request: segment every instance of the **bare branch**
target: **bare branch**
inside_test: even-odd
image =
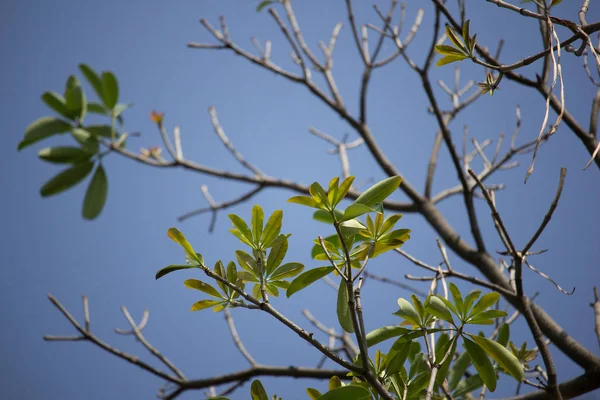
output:
[[[232,337],[235,345],[244,357],[253,367],[258,365],[254,359],[249,353],[244,346],[238,334],[232,317],[230,311],[226,308],[224,311],[225,318]]]

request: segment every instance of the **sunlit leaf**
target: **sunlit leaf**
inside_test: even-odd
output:
[[[199,257],[185,237],[178,229],[173,227],[174,228],[169,228],[168,233],[169,238],[170,238],[184,248],[187,256],[191,259],[199,263],[199,264],[203,264],[203,260]]]
[[[257,204],[252,207],[252,217],[251,221],[252,225],[252,230],[255,243],[258,243],[260,239],[262,234],[264,214],[263,209]]]
[[[289,198],[287,201],[291,203],[294,203],[307,206],[310,207],[320,209],[319,203],[311,197],[307,196],[296,196]]]
[[[408,329],[397,326],[383,326],[372,331],[367,334],[366,337],[367,346],[370,347],[374,345],[394,337],[396,337],[411,331]]]
[[[366,400],[371,398],[371,395],[368,389],[357,385],[347,385],[330,391],[324,394],[317,399],[320,400]]]
[[[272,213],[267,222],[262,233],[261,237],[261,241],[262,245],[266,248],[270,247],[272,243],[278,236],[280,232],[282,224],[283,213],[281,210],[277,210]]]
[[[473,308],[470,313],[471,316],[474,316],[494,305],[500,298],[500,294],[497,292],[490,292],[481,297],[481,298]]]
[[[303,273],[297,277],[291,282],[290,286],[287,290],[286,295],[288,298],[295,293],[305,288],[316,281],[331,273],[335,269],[332,267],[317,267],[319,268],[312,269]]]
[[[197,311],[212,307],[221,303],[223,302],[220,300],[200,300],[192,305],[190,311]]]
[[[280,265],[284,258],[287,252],[288,248],[288,239],[283,239],[285,240],[281,240],[271,248],[267,259],[266,270],[267,275],[269,275]]]
[[[484,349],[486,353],[496,361],[501,367],[518,381],[521,382],[524,378],[524,372],[523,367],[518,359],[508,350],[500,344],[492,340],[479,336],[469,335],[476,343]]]
[[[483,381],[491,392],[495,391],[497,379],[493,366],[486,353],[479,345],[463,336],[465,348],[472,362]]]
[[[350,176],[344,180],[339,186],[336,197],[334,203],[337,205],[341,200],[345,198],[351,187],[355,178],[353,177],[355,176]]]
[[[188,279],[184,281],[184,285],[188,288],[198,290],[217,298],[222,298],[222,296],[215,288],[210,285],[199,280],[193,279]]]
[[[297,262],[291,262],[283,265],[276,269],[271,276],[270,279],[275,280],[279,280],[295,276],[299,274],[304,268],[304,265]]]
[[[436,296],[432,295],[427,298],[425,305],[426,310],[431,314],[442,320],[446,321],[450,323],[454,324],[453,318],[445,303]]]

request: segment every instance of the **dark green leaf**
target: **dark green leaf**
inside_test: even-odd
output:
[[[377,212],[377,210],[367,205],[362,204],[358,203],[354,203],[349,206],[345,209],[342,219],[339,221],[347,221],[370,212]]]
[[[86,151],[93,153],[97,153],[99,149],[99,143],[96,137],[94,137],[91,133],[84,129],[78,128],[73,128],[71,131],[72,136],[77,142],[81,144],[82,148]]]
[[[348,303],[349,299],[345,281],[341,279],[340,284],[338,291],[337,302],[337,314],[340,325],[346,332],[350,333],[354,333],[354,327],[352,321],[352,314],[355,310],[351,310]]]
[[[449,388],[451,391],[455,389],[463,377],[465,372],[471,364],[471,361],[467,352],[461,353],[454,363],[452,368],[450,371],[448,379]]]
[[[95,102],[88,102],[88,112],[91,113],[103,115],[110,115],[110,112],[107,111],[103,104],[102,104]]]
[[[82,119],[87,111],[87,103],[86,99],[85,94],[78,79],[73,75],[68,78],[66,87],[65,92],[65,103],[67,108],[72,115]]]
[[[116,78],[112,72],[106,71],[102,73],[101,77],[103,92],[103,100],[104,104],[108,109],[112,110],[115,106],[117,104],[119,93],[118,83]]]
[[[42,117],[28,126],[25,131],[24,139],[18,144],[18,151],[34,143],[56,134],[66,132],[71,129],[71,125],[64,121],[53,117]]]
[[[58,93],[52,92],[45,92],[41,97],[45,104],[55,111],[59,114],[65,117],[70,119],[72,117],[72,113],[69,110],[66,105],[66,101],[63,96],[59,95]]]
[[[499,365],[519,382],[524,379],[524,372],[523,367],[520,362],[512,353],[499,343],[484,337],[470,335],[475,342],[484,349],[486,353],[496,361]]]
[[[425,370],[424,370],[414,377],[410,384],[408,388],[407,395],[407,400],[421,398],[421,392],[427,387],[430,377],[430,372]]]
[[[112,130],[111,126],[107,125],[89,125],[91,126],[86,126],[84,129],[94,136],[99,137],[112,138]],[[118,134],[118,132],[115,133]]]
[[[104,101],[103,86],[102,82],[100,78],[96,72],[89,66],[85,64],[79,64],[79,69],[86,79],[90,84],[94,90],[99,99]]]
[[[84,200],[82,214],[84,219],[93,220],[101,213],[107,199],[108,187],[107,177],[102,164],[99,164],[86,192]]]
[[[320,267],[305,272],[300,275],[291,282],[290,286],[287,290],[286,295],[288,298],[295,293],[305,288],[316,281],[331,273],[335,269],[332,267]]]
[[[464,395],[480,388],[483,386],[483,382],[479,374],[475,374],[477,375],[472,375],[459,382],[453,395],[455,398]]]
[[[495,391],[497,379],[493,366],[486,353],[479,345],[463,336],[463,338],[465,347],[470,358],[481,378],[491,392]]]
[[[60,146],[58,147],[51,147],[40,150],[38,154],[39,158],[45,161],[62,164],[65,163],[76,163],[88,160],[94,154],[84,151],[83,149],[76,147],[64,147]]]
[[[436,348],[435,352],[436,356],[436,362],[441,363],[447,352],[449,351],[449,355],[441,366],[436,377],[436,382],[438,385],[442,385],[448,373],[449,368],[456,350],[457,340],[446,340],[446,342],[442,342],[441,344],[439,340],[436,344]],[[448,335],[444,333],[440,338],[444,337],[448,338]]]
[[[83,180],[91,171],[94,164],[91,162],[87,162],[82,164],[78,164],[63,171],[44,184],[40,190],[41,197],[46,197],[60,193],[74,186]]]
[[[472,321],[478,320],[495,319],[507,316],[507,314],[505,311],[493,309],[489,309],[491,310],[484,311],[474,315],[470,318],[469,323],[473,323]]]
[[[366,336],[367,346],[370,347],[374,345],[394,337],[396,337],[405,334],[411,331],[407,329],[399,326],[385,326],[376,329],[370,332]]]
[[[264,8],[274,3],[274,1],[272,0],[265,0],[260,2],[256,9],[257,12],[259,12]]]
[[[497,340],[498,343],[505,347],[506,347],[510,336],[510,325],[507,323],[503,323],[501,327],[500,328]]]
[[[163,268],[156,273],[155,279],[159,280],[158,279],[172,272],[179,270],[194,268],[197,268],[197,266],[187,265],[170,265],[168,266]]]
[[[392,350],[388,353],[386,361],[386,368],[385,366],[387,376],[400,372],[403,367],[408,355],[412,342],[405,342],[405,345],[396,351]]]
[[[371,398],[371,395],[368,389],[357,385],[347,385],[330,391],[324,394],[317,399],[320,400],[366,400]]]

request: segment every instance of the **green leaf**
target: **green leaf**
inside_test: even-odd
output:
[[[78,164],[63,171],[48,181],[41,187],[40,192],[42,198],[60,193],[74,186],[83,180],[91,171],[93,167],[93,162],[87,162],[82,164]]]
[[[197,311],[212,307],[216,305],[220,304],[223,302],[220,300],[200,300],[192,305],[190,311]]]
[[[267,249],[278,236],[281,230],[283,213],[281,210],[275,210],[269,218],[265,226],[261,236],[261,242],[263,247]]]
[[[119,93],[118,83],[116,78],[113,73],[109,71],[102,72],[101,78],[103,91],[103,95],[102,99],[106,107],[111,110],[114,108],[117,103],[118,99]]]
[[[436,348],[435,352],[436,356],[436,361],[441,363],[447,351],[450,351],[450,355],[448,357],[441,366],[436,377],[436,382],[438,385],[442,385],[448,373],[449,368],[456,350],[457,340],[446,340],[445,344],[439,340],[436,344]],[[448,335],[444,333],[440,338],[444,337],[448,338]]]
[[[510,325],[507,323],[503,323],[501,327],[500,328],[497,340],[498,343],[505,347],[506,347],[510,336]]]
[[[41,97],[42,101],[48,106],[59,114],[67,118],[71,119],[72,114],[67,107],[65,98],[58,93],[52,92],[45,92]]]
[[[225,280],[229,280],[227,278],[227,274],[224,266],[221,260],[218,260],[215,265],[213,269],[214,272],[220,277]],[[217,284],[225,294],[229,294],[230,292],[230,288],[224,283],[219,280],[215,280]]]
[[[26,128],[24,137],[18,146],[18,151],[30,145],[53,135],[66,132],[71,129],[71,125],[64,121],[53,117],[42,117],[31,124]]]
[[[265,390],[262,384],[259,380],[254,380],[251,385],[251,396],[252,400],[269,400]]]
[[[253,206],[252,213],[252,219],[251,219],[254,242],[258,243],[261,237],[263,225],[264,213],[262,208],[258,204]]]
[[[287,290],[286,295],[288,298],[295,293],[305,288],[316,281],[331,273],[335,269],[332,267],[319,267],[305,272],[300,275],[291,282],[290,286]]]
[[[482,291],[478,290],[472,290],[465,298],[463,304],[465,312],[465,313],[469,313],[469,311],[474,301],[478,299]]]
[[[367,205],[356,203],[354,203],[347,207],[341,220],[339,221],[347,221],[370,212],[378,212],[378,210]]]
[[[228,216],[232,222],[234,226],[249,242],[254,243],[252,232],[244,220],[240,217],[234,214],[229,214]]]
[[[259,273],[255,259],[253,257],[241,250],[236,250],[235,253],[239,264],[242,268],[258,277]]]
[[[397,351],[393,350],[389,352],[387,356],[385,369],[387,376],[394,374],[400,371],[403,367],[408,355],[412,342],[405,342],[405,345]]]
[[[463,299],[459,289],[453,283],[449,283],[449,290],[451,294],[453,301],[457,311],[461,316],[465,314]]]
[[[76,163],[88,160],[94,154],[86,151],[82,149],[77,147],[60,146],[58,147],[50,147],[42,149],[38,153],[39,158],[43,160],[48,162],[61,164],[68,163]]]
[[[561,0],[552,0],[551,4],[551,8],[553,6],[555,6],[561,3],[563,1]]]
[[[168,237],[172,239],[176,243],[183,247],[187,255],[190,259],[195,261],[199,264],[203,265],[203,260],[199,257],[185,237],[177,228],[172,227],[168,229]]]
[[[319,210],[315,212],[314,211],[313,218],[314,220],[325,223],[330,225],[334,223],[334,220],[330,212],[325,210]],[[334,210],[334,213],[337,221],[341,220],[343,216],[343,212],[339,210]]]
[[[88,102],[88,112],[91,113],[103,115],[110,115],[110,112],[106,110],[105,106],[102,104],[95,102]]]
[[[189,288],[201,291],[213,297],[222,298],[222,296],[215,288],[210,285],[199,280],[193,279],[188,279],[184,281],[184,285]]]
[[[414,377],[409,386],[407,392],[407,400],[421,398],[421,391],[427,387],[429,381],[430,375],[430,371],[421,371],[418,375]]]
[[[328,385],[329,390],[331,390],[344,386],[339,378],[340,377],[334,376],[330,378]]]
[[[435,48],[436,52],[440,53],[439,54],[452,56],[456,55],[457,56],[464,56],[464,53],[454,47],[447,45],[436,45]]]
[[[310,207],[319,209],[321,208],[318,202],[311,197],[307,196],[296,196],[289,198],[287,201],[291,203],[294,203]]]
[[[229,232],[235,236],[239,240],[243,243],[253,248],[254,246],[254,244],[242,234],[239,230],[235,229],[229,229]]]
[[[264,8],[274,3],[274,1],[272,0],[265,0],[260,2],[256,9],[256,12],[259,12]]]
[[[96,137],[94,137],[91,133],[84,129],[78,128],[74,128],[70,131],[74,139],[81,144],[82,148],[86,151],[93,153],[97,153],[99,149],[99,143]]]
[[[446,33],[451,42],[460,50],[464,53],[468,53],[468,51],[464,44],[463,45],[462,41],[453,29],[448,25],[446,25]]]
[[[386,219],[382,226],[380,231],[379,234],[382,235],[386,234],[389,231],[394,228],[395,224],[402,218],[402,214],[395,214]]]
[[[337,303],[337,314],[340,325],[346,332],[350,333],[354,333],[354,327],[352,321],[352,315],[351,313],[355,310],[351,310],[348,303],[349,299],[346,286],[346,282],[342,279],[338,290]]]
[[[107,199],[108,187],[107,177],[102,164],[99,164],[86,192],[84,200],[82,214],[84,219],[93,220],[101,213]]]
[[[473,308],[469,316],[474,316],[478,314],[492,306],[499,300],[500,296],[499,292],[490,292],[481,297],[481,298],[478,302]]]
[[[368,206],[372,206],[378,203],[382,202],[388,197],[398,188],[402,181],[401,177],[397,176],[394,176],[381,181],[372,186],[361,194],[354,202],[354,204],[363,204]]]
[[[357,385],[347,385],[330,391],[324,394],[317,399],[320,400],[366,400],[371,398],[371,395],[368,389]]]
[[[462,55],[449,55],[443,57],[436,63],[436,67],[440,67],[457,61],[461,61],[469,57]]]
[[[344,180],[340,185],[337,192],[334,203],[336,205],[342,201],[345,197],[351,188],[352,185],[354,181],[354,176],[350,176]]]
[[[303,264],[296,262],[291,262],[283,265],[275,270],[269,280],[279,280],[295,276],[299,274],[304,268]]]
[[[440,319],[448,322],[454,324],[452,316],[450,312],[443,301],[436,296],[432,295],[427,298],[425,305],[425,309],[431,314]]]
[[[85,64],[79,64],[79,69],[86,79],[90,84],[94,90],[99,99],[104,100],[103,85],[101,80],[97,73],[89,66]]]
[[[319,208],[331,209],[327,194],[318,182],[315,182],[309,186],[309,191],[314,200],[320,205],[323,206]]]
[[[271,249],[267,258],[266,271],[267,276],[271,275],[272,272],[280,265],[284,258],[287,252],[288,248],[288,240],[284,239],[277,242]]]
[[[463,336],[465,348],[472,362],[483,381],[491,392],[495,391],[497,379],[493,366],[486,353],[479,345]]]
[[[109,125],[91,125],[84,127],[84,129],[94,136],[99,137],[112,138],[112,127]]]
[[[172,272],[179,270],[194,268],[198,268],[197,266],[193,265],[170,265],[168,266],[163,268],[156,273],[155,279],[157,280],[162,277]]]
[[[339,181],[339,177],[334,177],[330,182],[329,184],[327,196],[328,197],[328,201],[332,206],[332,208],[335,207],[336,203],[335,201],[337,197]]]
[[[399,326],[383,326],[372,331],[367,334],[366,337],[367,346],[370,347],[374,345],[394,337],[396,337],[405,334],[411,331],[407,329]]]
[[[398,298],[398,304],[400,309],[393,314],[399,316],[412,323],[416,325],[420,325],[419,317],[417,313],[411,304],[406,300],[402,298]]]
[[[468,323],[474,323],[474,321],[480,320],[484,320],[495,319],[508,316],[507,315],[505,311],[493,309],[489,309],[491,310],[484,311],[474,315],[468,320]]]
[[[76,117],[82,120],[87,110],[87,103],[86,98],[80,83],[76,76],[71,75],[67,81],[65,92],[65,104],[67,109],[71,115]]]
[[[321,393],[317,390],[313,388],[307,388],[306,391],[307,395],[309,396],[310,400],[317,400],[321,395]]]
[[[475,374],[468,377],[460,382],[456,387],[456,389],[453,395],[455,398],[464,395],[480,388],[483,386],[483,382],[479,374]]]
[[[422,303],[419,298],[416,295],[412,294],[411,297],[412,302],[416,311],[419,316],[419,320],[421,321],[424,319],[425,311]]]
[[[454,390],[462,379],[465,372],[468,368],[470,366],[471,362],[468,352],[464,351],[466,352],[461,353],[454,363],[452,368],[449,373],[448,382],[449,388],[451,391]]]
[[[524,377],[524,372],[523,367],[520,362],[510,351],[500,344],[484,337],[469,335],[478,345],[482,347],[489,356],[496,361],[499,365],[519,382],[523,381]]]

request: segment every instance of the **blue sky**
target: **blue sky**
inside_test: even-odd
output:
[[[176,169],[158,170],[111,155],[105,161],[109,182],[109,198],[101,218],[91,223],[80,218],[85,185],[49,199],[41,199],[38,188],[61,168],[38,160],[35,152],[46,145],[69,142],[61,137],[17,153],[16,146],[28,124],[50,112],[38,98],[46,90],[62,92],[66,79],[83,61],[98,70],[113,70],[120,82],[121,100],[135,104],[125,115],[126,130],[143,132],[127,144],[132,151],[160,144],[160,138],[148,116],[152,109],[164,111],[168,129],[180,124],[185,157],[204,165],[244,173],[213,133],[207,109],[213,105],[228,136],[244,156],[269,175],[309,184],[316,180],[325,183],[341,172],[337,158],[327,154],[329,145],[307,133],[310,125],[339,138],[348,133],[353,140],[357,135],[304,88],[262,70],[225,51],[214,52],[186,49],[188,41],[211,42],[211,37],[197,21],[203,17],[218,27],[218,15],[226,15],[233,40],[252,52],[250,37],[273,40],[273,60],[291,69],[287,44],[267,12],[255,13],[255,1],[102,1],[63,0],[51,2],[23,0],[3,2],[0,29],[0,50],[3,55],[1,104],[6,125],[0,139],[6,234],[1,246],[5,261],[0,296],[5,305],[1,318],[3,392],[6,398],[46,399],[51,398],[153,398],[162,382],[87,343],[44,343],[43,334],[74,334],[74,330],[46,299],[51,292],[78,318],[82,319],[81,294],[89,296],[92,328],[104,341],[154,362],[132,338],[115,335],[112,329],[128,325],[118,308],[124,304],[138,320],[146,307],[151,311],[146,337],[192,378],[202,378],[246,368],[246,362],[234,348],[222,314],[188,312],[190,305],[201,298],[181,283],[194,275],[182,272],[155,282],[154,273],[163,266],[184,261],[181,250],[165,236],[168,228],[176,225],[211,264],[219,259],[231,260],[239,244],[227,231],[230,224],[225,213],[220,213],[214,234],[207,233],[209,216],[201,216],[179,224],[176,218],[185,212],[206,205],[199,188],[206,183],[216,201],[229,200],[250,187]],[[600,283],[597,208],[600,192],[598,168],[582,169],[589,157],[575,136],[564,126],[540,151],[535,172],[526,186],[522,182],[531,155],[520,157],[521,167],[498,174],[489,182],[506,184],[507,190],[497,193],[497,204],[516,242],[525,243],[541,221],[557,185],[560,166],[569,169],[559,209],[535,247],[551,251],[530,261],[568,289],[578,288],[573,296],[567,298],[538,276],[526,271],[526,292],[541,292],[535,301],[591,351],[599,355],[590,306],[593,285]],[[422,188],[436,127],[417,76],[401,59],[375,73],[369,93],[369,124],[379,144],[412,185]],[[499,133],[513,134],[516,104],[521,106],[523,121],[517,144],[536,137],[545,109],[539,94],[505,80],[496,96],[481,98],[452,124],[453,135],[458,141],[466,123],[473,138],[497,140]],[[361,69],[341,2],[297,2],[296,11],[308,42],[316,51],[318,39],[327,40],[336,21],[345,22],[335,53],[334,76],[351,112],[356,113]],[[321,355],[266,315],[246,310],[232,311],[242,339],[257,361],[264,364],[315,366]],[[485,2],[468,4],[472,32],[478,33],[479,41],[495,49],[499,37],[505,38],[503,60],[510,63],[539,49],[538,25]],[[291,193],[269,189],[231,211],[248,219],[252,205],[259,202],[268,214],[278,208],[284,210],[284,231],[293,233],[287,259],[316,267],[309,254],[312,238],[329,233],[327,227],[311,220],[310,210],[284,202]],[[325,323],[335,324],[334,292],[321,282],[289,299],[274,299],[275,306],[303,327],[309,325],[299,311],[305,307]],[[398,323],[395,300],[410,293],[370,281],[363,292],[367,329]],[[587,127],[593,90],[578,58],[566,53],[563,62],[568,108]],[[398,225],[414,231],[404,249],[430,264],[440,262],[434,233],[420,216],[407,214]],[[385,177],[363,146],[350,152],[351,169],[358,182]],[[372,272],[400,279],[405,273],[424,274],[399,256],[389,255],[371,263]],[[324,383],[265,379],[266,389],[287,399],[302,398],[303,388]],[[439,205],[457,231],[470,240],[462,200],[456,197]],[[420,63],[431,36],[432,7],[427,2],[422,28],[409,52]],[[436,193],[457,183],[456,175],[443,148],[433,189]],[[487,207],[479,200],[476,207],[489,248],[501,250]],[[560,380],[579,375],[582,371],[553,348]],[[356,2],[356,15],[361,23],[378,21],[369,2]],[[483,69],[462,62],[462,82],[483,80]],[[559,15],[576,20],[577,6],[566,2],[556,9]],[[435,71],[433,77],[452,83],[453,65]],[[520,320],[513,331],[517,341],[532,340]],[[476,271],[452,255],[454,268],[476,275]],[[411,22],[420,3],[411,0],[407,5],[407,25]],[[506,379],[497,395],[513,394],[515,385]],[[452,105],[438,86],[435,90],[443,108]],[[587,21],[597,21],[600,13],[592,4]],[[248,384],[232,398],[247,399]],[[383,47],[385,55],[394,50],[391,43]],[[532,78],[538,65],[526,68]],[[198,393],[188,393],[181,398],[198,398]]]

